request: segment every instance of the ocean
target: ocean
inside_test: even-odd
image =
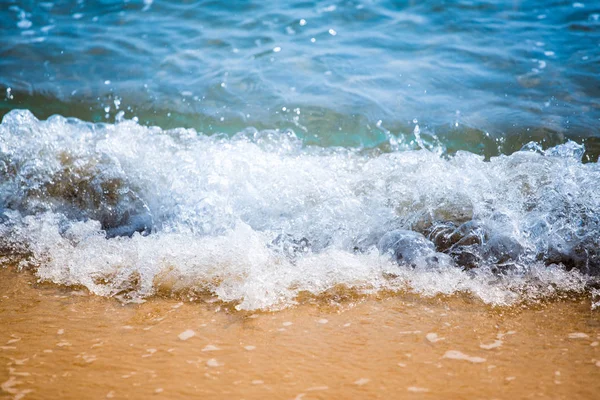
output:
[[[0,12],[0,244],[2,264],[32,271],[40,281],[76,287],[126,302],[141,302],[156,296],[180,296],[191,299],[207,294],[240,310],[280,310],[298,303],[304,295],[332,300],[342,291],[354,294],[409,293],[427,297],[462,293],[491,306],[526,304],[578,294],[596,300],[600,265],[600,9],[599,2],[529,1],[91,1],[1,1]]]

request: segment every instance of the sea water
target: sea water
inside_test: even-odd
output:
[[[40,280],[86,287],[94,293],[135,302],[159,293],[207,292],[242,309],[272,309],[292,305],[301,293],[322,296],[341,287],[360,292],[409,291],[425,295],[466,293],[492,305],[507,305],[575,293],[594,294],[600,269],[600,116],[598,63],[600,54],[600,7],[596,2],[498,1],[394,2],[377,1],[281,2],[165,2],[159,1],[53,2],[6,1],[0,10],[0,179],[0,244],[3,264],[33,269]]]

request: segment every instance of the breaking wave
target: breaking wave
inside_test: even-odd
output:
[[[465,292],[493,305],[507,305],[522,301],[548,298],[564,292],[588,293],[600,274],[600,168],[598,163],[582,163],[583,146],[570,142],[544,150],[534,142],[513,154],[489,159],[464,151],[451,155],[429,150],[385,152],[375,149],[308,147],[290,131],[246,129],[233,136],[206,135],[187,129],[162,130],[125,119],[114,124],[96,124],[55,116],[41,122],[28,111],[14,109],[5,116],[0,127],[0,245],[3,263],[33,269],[40,279],[66,285],[83,285],[95,294],[133,301],[160,293],[207,292],[242,309],[277,309],[294,303],[301,294],[321,295],[342,286],[359,292],[409,291],[428,296]]]

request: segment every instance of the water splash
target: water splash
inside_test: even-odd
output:
[[[584,292],[600,271],[600,198],[596,183],[600,178],[598,163],[582,164],[583,146],[570,142],[545,150],[533,144],[514,154],[488,160],[464,151],[450,156],[427,150],[381,153],[356,149],[308,147],[290,131],[246,129],[231,138],[219,135],[207,136],[185,129],[164,130],[124,120],[115,124],[94,124],[58,116],[40,122],[29,111],[11,111],[0,124],[0,244],[5,255],[3,262],[32,267],[41,279],[69,285],[83,285],[96,294],[134,300],[164,292],[207,291],[243,309],[274,308],[292,305],[300,293],[324,294],[340,285],[363,292],[406,289],[426,296],[467,292],[490,304],[503,305],[529,299],[546,298],[567,291]],[[394,232],[407,232],[400,241]]]

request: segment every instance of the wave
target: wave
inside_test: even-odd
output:
[[[434,150],[380,152],[376,149],[308,146],[291,131],[245,129],[232,137],[221,135],[206,136],[190,129],[165,130],[125,120],[112,124],[95,124],[56,115],[42,122],[27,110],[13,110],[0,123],[0,245],[3,263],[33,269],[40,279],[66,285],[83,285],[95,294],[133,301],[162,293],[207,292],[242,309],[274,309],[289,306],[305,293],[319,296],[341,287],[360,292],[409,291],[425,295],[468,293],[493,306],[549,298],[565,292],[590,293],[600,273],[600,168],[598,163],[582,163],[584,147],[571,141],[545,150],[533,142],[514,154],[489,159],[462,150],[452,155]]]

